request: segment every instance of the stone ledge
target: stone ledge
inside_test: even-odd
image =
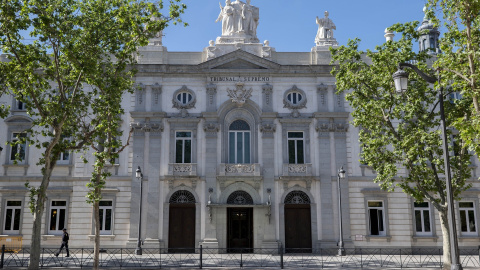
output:
[[[114,240],[116,236],[117,235],[100,235],[100,239],[103,240]],[[94,241],[95,237],[95,235],[88,235],[88,237],[90,241]]]
[[[437,236],[424,236],[418,235],[420,236],[412,236],[413,241],[416,242],[420,240],[420,241],[423,240],[437,242],[439,237]]]
[[[390,236],[375,236],[368,235],[364,236],[367,242],[371,242],[369,241],[376,242],[390,242],[392,237]]]

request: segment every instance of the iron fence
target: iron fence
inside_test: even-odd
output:
[[[233,267],[250,268],[275,268],[279,269],[290,268],[318,268],[322,269],[337,268],[376,268],[381,269],[394,268],[398,269],[409,268],[442,268],[442,248],[414,248],[402,249],[376,248],[364,248],[346,249],[346,256],[338,256],[338,249],[334,248],[316,249],[285,249],[281,247],[272,249],[235,249],[205,248],[188,249],[189,253],[185,249],[143,248],[143,255],[135,255],[135,248],[108,248],[100,250],[100,267],[105,268],[199,268]],[[57,249],[51,248],[41,248],[40,268],[52,268],[56,267],[89,268],[93,267],[93,249],[87,248],[70,248],[70,257],[65,257],[65,251],[56,258]],[[28,267],[30,251],[27,247],[17,251],[6,251],[2,248],[0,268]],[[480,246],[479,248],[461,249],[460,259],[464,269],[480,269]]]

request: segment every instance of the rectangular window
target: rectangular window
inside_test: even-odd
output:
[[[18,155],[21,161],[19,162],[21,163],[25,163],[26,151],[26,143],[19,143],[21,144],[17,144],[11,147],[10,160],[13,161],[15,160],[17,155]],[[23,133],[12,133],[12,142],[16,142],[19,141],[20,138],[24,138],[26,137],[26,133],[22,132]]]
[[[431,235],[430,209],[429,204],[428,202],[424,202],[418,203],[419,202],[414,202],[415,224],[416,231],[417,235]]]
[[[7,234],[17,234],[19,233],[22,208],[22,202],[20,201],[7,201],[6,203],[4,221],[4,233]]]
[[[14,102],[13,110],[22,110],[22,111],[26,110],[26,104],[23,102],[17,99],[15,99]]]
[[[459,202],[460,221],[461,225],[461,232],[465,234],[472,234],[476,233],[476,225],[475,212],[474,203],[472,202]]]
[[[68,164],[69,162],[70,156],[70,152],[66,151],[68,152],[62,152],[59,157],[57,161],[57,164]]]
[[[369,229],[370,235],[378,235],[382,236],[386,235],[384,216],[384,214],[383,201],[368,201],[368,211],[369,225]]]
[[[60,153],[60,155],[57,161],[57,164],[68,164],[70,159],[70,153],[71,152],[68,151]],[[62,135],[62,139],[67,142],[71,141],[70,140],[67,136]]]
[[[289,164],[304,164],[304,143],[303,132],[288,132],[288,152]]]
[[[229,163],[244,164],[250,164],[250,132],[246,131],[229,131]]]
[[[192,133],[190,132],[183,131],[181,132],[176,132],[175,159],[175,163],[192,163]]]
[[[99,212],[100,230],[100,234],[107,235],[108,235],[112,234],[113,216],[113,202],[111,201],[100,201],[99,204]]]
[[[62,200],[54,200],[56,201],[51,201],[50,207],[49,220],[49,227],[48,232],[51,234],[59,234],[63,231],[61,230],[66,227],[66,208],[67,202]]]

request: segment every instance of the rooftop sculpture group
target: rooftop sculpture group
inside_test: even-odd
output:
[[[259,9],[256,7],[251,5],[249,0],[245,3],[238,0],[231,2],[230,0],[226,0],[224,8],[220,3],[220,13],[216,21],[217,22],[222,21],[222,36],[218,41],[221,43],[230,43],[242,41],[245,43],[258,43],[259,41],[256,35],[256,31],[259,19]],[[233,39],[228,38],[233,36]]]
[[[215,22],[222,22],[222,34],[215,41],[211,40],[208,47],[205,48],[205,60],[209,60],[233,51],[240,49],[267,59],[272,59],[272,53],[275,49],[269,46],[268,40],[265,40],[264,44],[259,43],[257,36],[257,29],[259,22],[259,8],[252,5],[250,0],[244,0],[245,2],[238,0],[225,0],[225,7],[220,3],[220,12]],[[316,47],[311,48],[320,51],[327,49],[331,46],[336,46],[339,44],[333,36],[333,31],[337,29],[332,20],[328,18],[329,12],[325,11],[325,17],[321,19],[317,17],[315,22],[319,25],[315,40]]]

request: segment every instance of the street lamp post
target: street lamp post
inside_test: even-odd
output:
[[[142,211],[143,191],[143,175],[141,172],[140,166],[138,166],[138,168],[136,170],[136,177],[138,181],[139,179],[140,185],[140,192],[139,211],[139,215],[138,234],[138,238],[137,242],[136,255],[142,255],[142,249],[141,245],[142,245],[141,237],[142,217]]]
[[[345,178],[346,171],[344,170],[342,165],[342,167],[338,170],[337,178],[338,192],[338,200],[339,220],[339,233],[338,252],[338,256],[345,256],[346,254],[344,247],[343,236],[342,214],[341,199],[341,191],[340,180]]]
[[[452,188],[450,167],[447,136],[446,129],[446,125],[444,107],[443,87],[441,85],[439,91],[439,99],[441,123],[443,150],[443,155],[445,167],[446,185],[447,196],[448,224],[450,229],[449,231],[449,235],[451,254],[451,270],[459,270],[463,269],[459,259],[457,234],[454,210],[454,202]],[[414,65],[407,63],[399,63],[398,70],[392,76],[394,80],[397,93],[402,93],[407,90],[408,78],[408,73],[403,70],[404,67],[408,67],[412,69],[426,81],[430,83],[440,82],[440,76],[437,72],[437,78],[426,75]]]

